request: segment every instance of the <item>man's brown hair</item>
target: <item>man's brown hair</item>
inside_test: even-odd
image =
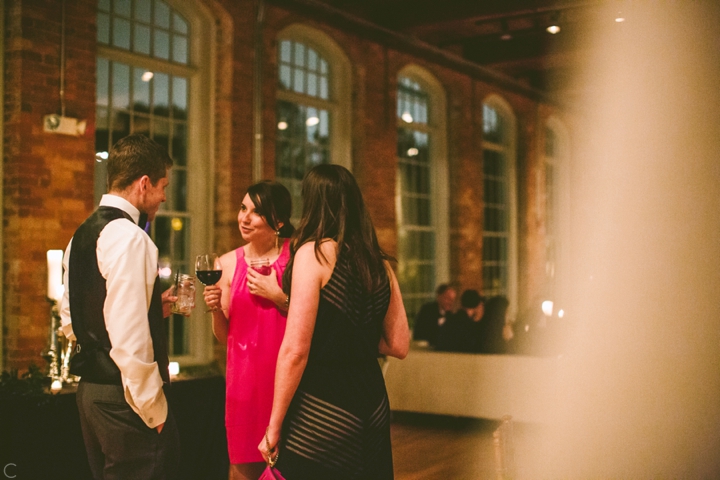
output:
[[[132,134],[121,139],[115,143],[110,152],[107,166],[108,178],[108,191],[123,191],[136,180],[146,175],[150,178],[152,185],[156,185],[159,180],[167,175],[167,170],[174,164],[166,149],[156,142],[141,134]]]

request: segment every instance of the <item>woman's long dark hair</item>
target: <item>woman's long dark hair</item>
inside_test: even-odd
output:
[[[291,196],[287,188],[279,183],[266,180],[249,186],[247,193],[255,206],[255,211],[264,218],[267,223],[272,229],[277,231],[279,222],[283,224],[279,231],[279,236],[285,238],[289,238],[293,233],[295,229],[290,220],[292,212],[292,203]]]
[[[345,252],[352,267],[357,273],[366,292],[371,292],[382,284],[387,274],[385,270],[384,260],[391,258],[380,248],[372,221],[365,207],[362,195],[354,177],[347,169],[339,165],[321,164],[311,169],[306,175],[302,185],[303,213],[290,247],[293,254],[305,243],[315,241],[315,255],[319,262],[328,262],[320,248],[322,239],[331,239],[337,242],[338,253]],[[289,279],[285,279],[285,284],[289,285]]]

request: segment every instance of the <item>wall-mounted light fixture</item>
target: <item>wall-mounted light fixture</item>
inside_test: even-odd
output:
[[[561,29],[560,24],[560,12],[556,12],[552,13],[550,20],[550,24],[546,27],[546,31],[552,34],[556,34],[560,32]]]

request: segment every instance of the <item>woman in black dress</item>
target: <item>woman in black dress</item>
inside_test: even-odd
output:
[[[284,275],[284,287],[291,297],[285,336],[278,356],[273,407],[266,437],[258,445],[265,458],[278,458],[276,467],[287,480],[332,478],[380,480],[393,478],[388,398],[378,360],[380,354],[404,358],[408,352],[410,335],[405,311],[396,278],[379,246],[374,229],[355,179],[347,169],[337,165],[319,165],[309,171],[303,183],[303,214],[291,247],[293,255]]]

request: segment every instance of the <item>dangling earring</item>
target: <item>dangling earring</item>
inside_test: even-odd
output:
[[[275,246],[276,250],[279,249],[279,243],[280,231],[279,229],[275,231],[276,240],[275,242]]]

